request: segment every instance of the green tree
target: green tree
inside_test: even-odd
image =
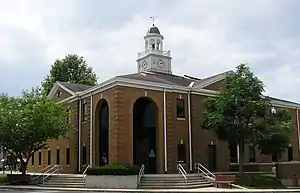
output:
[[[26,173],[28,162],[35,152],[47,147],[47,140],[52,139],[56,139],[60,136],[64,136],[68,132],[71,127],[67,122],[67,116],[69,116],[63,104],[60,104],[40,94],[38,90],[34,89],[30,92],[23,92],[22,97],[12,97],[2,94],[0,97],[0,146],[4,148],[19,158],[21,163],[22,174]]]
[[[262,124],[268,126],[267,130],[267,134],[259,132],[256,136],[256,142],[255,142],[261,154],[268,155],[275,155],[281,158],[281,154],[286,151],[290,144],[290,138],[293,131],[293,129],[291,117],[287,109],[278,109],[277,108],[276,113],[271,114],[267,114],[264,118],[264,124]]]
[[[42,83],[43,93],[44,95],[48,95],[48,94],[55,83],[57,81],[68,82],[88,85],[93,86],[97,84],[97,77],[95,73],[93,71],[92,67],[89,67],[85,60],[81,57],[76,54],[70,54],[65,57],[66,58],[61,59],[57,59],[51,67],[49,74],[46,77]]]
[[[240,64],[237,68],[235,72],[232,72],[227,75],[221,88],[219,93],[214,97],[208,98],[204,103],[205,110],[202,115],[201,125],[203,129],[212,130],[216,135],[219,140],[225,141],[231,144],[238,144],[239,148],[239,173],[242,177],[244,173],[243,167],[244,163],[244,144],[251,143],[260,142],[260,145],[267,138],[271,136],[275,133],[280,133],[279,129],[289,121],[283,122],[276,116],[272,117],[271,121],[266,121],[270,111],[270,101],[261,94],[264,90],[264,84],[250,71],[249,67],[244,64]]]

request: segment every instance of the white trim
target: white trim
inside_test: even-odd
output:
[[[299,115],[299,111],[297,110],[299,110],[297,107],[296,112],[297,126],[298,141],[298,149],[300,153],[300,130]]]
[[[78,147],[79,145],[78,150],[78,170],[80,173],[81,169],[81,135],[82,119],[82,102],[80,96],[79,99],[79,117],[78,122],[79,126],[78,131],[79,129],[78,133],[79,131],[78,136]]]
[[[93,165],[93,96],[91,92],[90,97],[90,165]]]
[[[52,88],[49,93],[48,96],[50,98],[54,97],[54,95],[58,89],[59,88],[61,88],[67,92],[71,95],[73,95],[76,93],[74,92],[63,85],[59,82],[57,81]]]
[[[192,132],[191,117],[191,92],[189,92],[188,95],[188,122],[189,138],[189,157],[190,171],[194,170],[193,169],[193,165],[192,161],[193,163],[192,156]]]
[[[116,86],[121,86],[135,88],[139,88],[143,89],[159,91],[163,92],[164,90],[167,92],[175,92],[187,94],[190,89],[187,87],[183,86],[179,86],[167,84],[153,82],[147,81],[143,81],[130,79],[119,77],[115,77],[84,91],[76,93],[77,95],[82,97],[83,98],[88,97],[89,93],[95,94]],[[201,88],[200,89],[199,86],[192,88],[191,93],[194,94],[208,96],[215,96],[218,92],[219,91],[215,91]],[[290,108],[295,108],[300,107],[300,104],[296,104],[292,102],[287,102],[279,100],[275,100],[273,98],[270,102],[275,106],[279,107]],[[72,102],[76,100],[78,100],[76,96],[72,96],[68,98],[61,101],[67,101]],[[213,79],[216,80],[220,80],[218,79]],[[221,74],[219,77],[220,78]]]
[[[167,172],[167,114],[166,99],[166,92],[164,89],[163,102],[163,107],[164,111],[163,112],[163,120],[164,126],[163,124],[164,130],[164,170],[166,174]]]
[[[201,83],[197,85],[193,88],[203,88],[215,83],[224,79],[225,79],[227,74],[233,71],[226,71],[228,72],[224,72],[216,75],[212,77],[209,77],[205,79],[199,80],[200,82]]]

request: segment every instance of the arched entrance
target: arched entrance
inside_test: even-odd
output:
[[[105,99],[101,99],[98,103],[96,109],[96,131],[95,135],[96,145],[96,152],[97,156],[96,165],[104,165],[109,162],[109,109],[107,101]]]
[[[151,99],[146,97],[142,97],[137,100],[134,104],[133,109],[133,159],[134,165],[139,165],[145,164],[145,173],[156,173],[157,171],[157,112],[157,107],[155,103]]]

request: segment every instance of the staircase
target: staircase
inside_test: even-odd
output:
[[[145,175],[141,178],[140,182],[139,189],[193,189],[204,188],[213,187],[213,184],[205,179],[202,175],[194,174],[187,174],[186,176],[187,180],[184,179],[182,175],[178,174],[160,174],[152,175],[148,174],[150,175]]]
[[[85,187],[86,181],[86,180],[82,175],[70,174],[59,174],[57,175],[53,175],[48,178],[47,179],[44,183],[38,185],[40,186],[45,187],[66,187],[77,188],[81,188]]]

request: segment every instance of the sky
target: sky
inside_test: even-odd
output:
[[[144,44],[143,37],[152,23],[150,16],[156,16],[155,22],[164,37],[164,49],[171,50],[172,60],[172,70],[174,74],[195,76],[202,78],[233,69],[240,63],[246,61],[252,70],[265,84],[266,95],[293,101],[300,102],[300,62],[300,29],[299,25],[300,11],[300,0],[254,0],[250,1],[242,0],[150,0],[108,0],[11,0],[9,1],[0,1],[0,92],[5,92],[14,96],[20,95],[22,90],[40,85],[55,60],[74,53],[81,55],[94,70],[98,76],[100,82],[121,74],[135,73],[137,69],[136,61],[138,52],[144,51]]]

